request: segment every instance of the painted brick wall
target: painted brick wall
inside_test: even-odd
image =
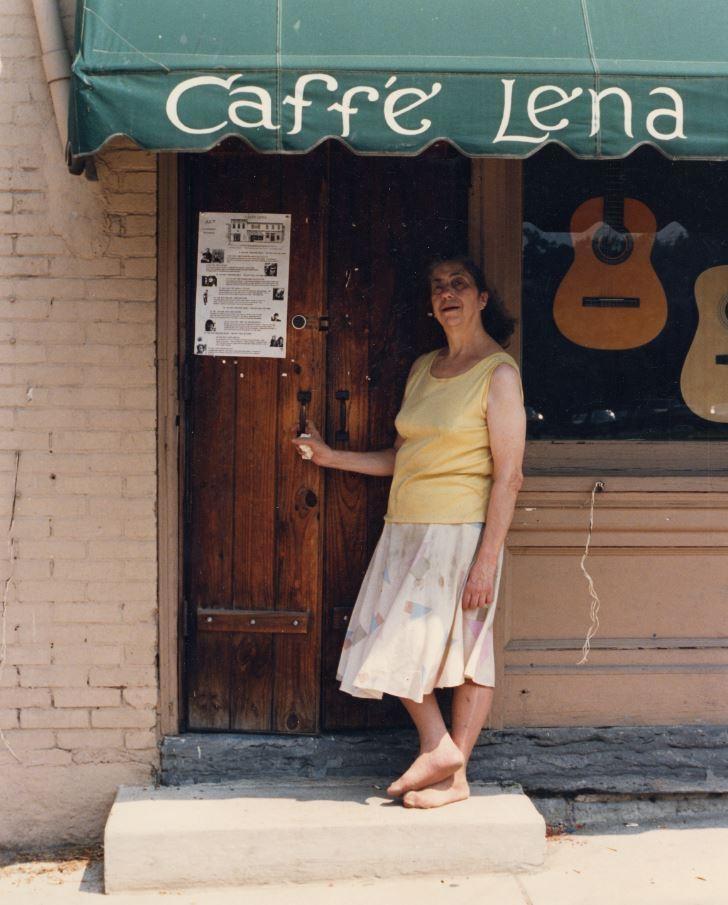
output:
[[[119,144],[97,158],[98,182],[67,174],[41,64],[31,0],[2,0],[0,7],[0,520],[0,592],[5,594],[0,632],[0,845],[52,844],[93,838],[100,833],[118,784],[149,781],[157,768],[156,449],[155,433],[156,157]],[[62,6],[70,44],[72,2]]]

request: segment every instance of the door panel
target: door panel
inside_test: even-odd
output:
[[[326,729],[403,725],[407,717],[398,701],[362,702],[340,692],[334,676],[353,602],[383,525],[390,480],[318,468],[296,456],[290,443],[300,413],[299,390],[312,394],[306,410],[331,445],[343,449],[382,449],[393,443],[395,418],[410,363],[421,352],[443,342],[437,326],[428,316],[424,266],[436,254],[457,254],[467,247],[468,160],[444,145],[415,158],[357,157],[333,142],[303,156],[258,155],[234,146],[183,159],[189,218],[187,260],[188,312],[194,301],[197,214],[202,210],[284,212],[292,214],[291,259],[286,359],[187,357],[187,474],[185,550],[187,729],[196,730],[310,732]],[[297,313],[308,316],[305,330],[291,329],[290,318]]]
[[[299,415],[298,390],[311,392],[310,417],[321,423],[324,370],[324,336],[316,329],[288,330],[287,360],[188,356],[190,396],[187,409],[189,451],[186,572],[188,729],[208,729],[315,732],[319,724],[320,603],[322,474],[297,456],[289,442]],[[190,211],[188,305],[193,305],[197,215],[201,210],[281,212],[292,213],[289,314],[304,312],[317,324],[324,305],[326,181],[326,155],[323,150],[296,160],[236,150],[189,157],[185,162]]]
[[[331,148],[331,192],[328,306],[330,325],[327,341],[327,440],[332,446],[354,449],[383,449],[392,444],[395,436],[394,423],[409,367],[417,355],[442,343],[440,329],[427,314],[426,266],[434,256],[462,253],[467,247],[467,210],[470,162],[446,146],[436,147],[416,158],[357,157],[336,146]],[[382,530],[391,480],[329,470],[326,475],[327,486],[324,601],[325,605],[323,699],[324,724],[327,729],[407,725],[409,720],[399,701],[386,695],[383,701],[360,701],[338,691],[335,673],[351,610],[368,563]],[[339,390],[348,390],[347,413],[348,439],[336,439],[340,418]]]

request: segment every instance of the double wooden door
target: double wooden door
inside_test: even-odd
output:
[[[319,468],[297,456],[290,441],[303,415],[313,421],[333,447],[354,450],[382,449],[393,443],[395,418],[410,363],[421,352],[442,342],[438,326],[427,315],[426,264],[433,256],[460,253],[467,247],[468,161],[447,146],[436,146],[417,158],[359,157],[331,142],[304,156],[259,155],[236,146],[183,158],[181,183],[186,270],[184,374],[184,597],[185,729],[314,733],[323,729],[354,728],[401,723],[405,715],[398,701],[362,702],[340,692],[334,676],[348,619],[367,564],[382,528],[390,480]],[[196,357],[192,352],[197,221],[200,211],[281,212],[292,216],[286,358]],[[305,316],[307,326],[296,330],[291,323],[296,314]]]

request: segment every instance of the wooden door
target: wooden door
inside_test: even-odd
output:
[[[304,156],[259,155],[236,148],[186,157],[182,171],[186,202],[188,324],[192,313],[197,215],[201,210],[283,212],[292,214],[291,258],[286,359],[186,357],[185,602],[187,729],[313,733],[319,730],[396,724],[405,720],[399,701],[361,702],[339,692],[334,677],[349,614],[382,525],[390,480],[316,468],[293,454],[289,440],[300,413],[299,391],[311,393],[307,412],[333,447],[376,450],[392,444],[396,414],[409,365],[417,354],[442,342],[438,327],[426,316],[425,265],[433,255],[458,253],[467,247],[468,162],[446,145],[415,158],[357,157],[334,142]],[[290,319],[301,312],[309,318],[306,330],[291,329]]]

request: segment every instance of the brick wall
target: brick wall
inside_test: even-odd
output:
[[[156,450],[155,429],[156,157],[117,143],[97,158],[98,182],[67,174],[41,64],[31,0],[2,0],[0,7],[0,520],[0,593],[7,591],[0,641],[0,845],[54,844],[92,838],[100,833],[118,784],[148,781],[157,767]],[[72,3],[65,3],[63,24],[71,28]],[[18,461],[13,530],[9,530]]]

